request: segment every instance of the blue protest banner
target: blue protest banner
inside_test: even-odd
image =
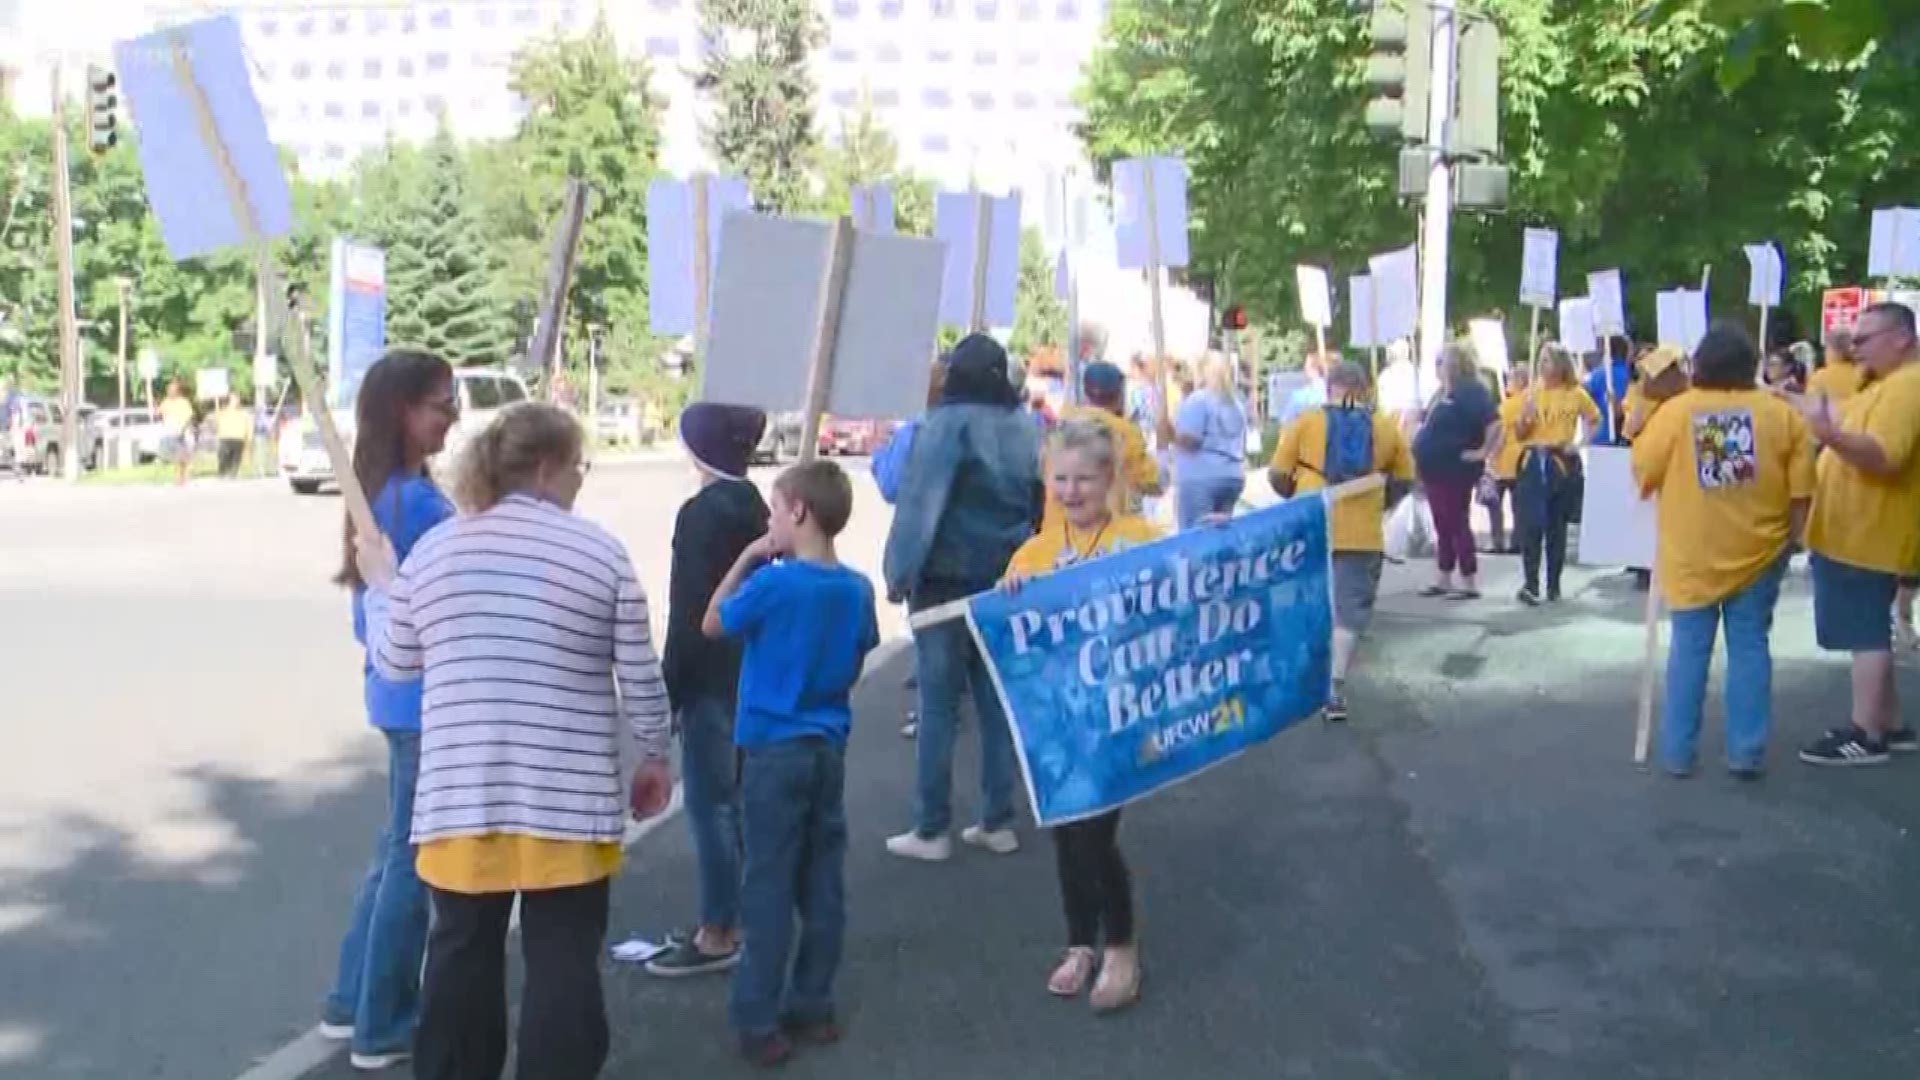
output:
[[[328,382],[331,407],[347,408],[356,400],[361,380],[385,348],[385,301],[384,250],[336,237],[332,249],[328,319]]]
[[[1006,708],[1038,824],[1050,826],[1105,812],[1216,766],[1322,709],[1329,695],[1332,620],[1326,502],[1320,498],[1299,498],[1238,518],[1225,527],[1191,531],[1034,579],[1017,594],[988,593],[967,601],[967,618]]]
[[[139,134],[139,151],[149,204],[159,221],[164,242],[175,261],[193,258],[224,248],[285,235],[292,229],[291,193],[248,74],[238,23],[230,16],[219,16],[164,30],[114,46],[115,65]],[[226,168],[229,164],[245,191],[244,209],[228,196]]]

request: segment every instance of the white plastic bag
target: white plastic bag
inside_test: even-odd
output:
[[[1385,526],[1385,553],[1389,558],[1402,561],[1430,556],[1435,551],[1435,530],[1430,509],[1423,495],[1417,492],[1405,497],[1388,517]]]

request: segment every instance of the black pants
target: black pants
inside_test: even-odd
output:
[[[1117,844],[1120,814],[1118,810],[1052,829],[1055,844],[1059,882],[1068,931],[1068,946],[1093,948],[1100,942],[1102,929],[1106,946],[1123,946],[1133,943],[1134,915],[1130,876]]]
[[[1564,456],[1529,449],[1522,463],[1515,495],[1515,527],[1523,558],[1524,584],[1529,591],[1539,592],[1542,555],[1546,564],[1546,591],[1551,595],[1559,595],[1570,526],[1578,511],[1581,494],[1576,459],[1570,464]]]
[[[234,439],[221,439],[217,445],[218,472],[221,477],[235,477],[239,471],[246,444],[244,440]]]
[[[609,1051],[609,1033],[600,979],[599,956],[608,923],[609,879],[575,887],[520,893],[522,946],[526,975],[519,1025],[518,1080],[590,1080],[599,1074]],[[463,894],[431,889],[433,921],[429,939],[416,1044],[416,1080],[498,1080],[508,1051],[505,945],[515,893]]]

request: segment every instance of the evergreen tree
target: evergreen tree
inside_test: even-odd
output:
[[[793,211],[809,205],[809,175],[819,146],[814,126],[814,85],[809,69],[809,55],[826,40],[826,26],[810,0],[699,0],[701,32],[708,50],[696,86],[715,97],[712,118],[704,134],[709,148],[725,168],[748,178],[757,205],[768,210]]]
[[[495,286],[494,272],[484,234],[467,196],[463,162],[449,132],[443,126],[426,149],[420,181],[411,198],[398,204],[386,219],[392,230],[387,246],[388,337],[393,344],[415,345],[432,350],[458,366],[506,362],[512,350],[511,336]]]

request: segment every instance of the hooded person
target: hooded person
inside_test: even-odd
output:
[[[1033,534],[1041,500],[1038,434],[1009,377],[1010,366],[1003,346],[985,334],[972,334],[958,343],[949,355],[940,399],[920,424],[898,496],[883,563],[889,598],[916,612],[993,588],[1015,551]],[[888,841],[888,850],[903,857],[932,861],[950,858],[952,756],[962,690],[971,687],[981,738],[981,792],[978,823],[964,830],[961,839],[1003,854],[1017,849],[1014,821],[1015,760],[1009,728],[997,694],[964,621],[955,620],[915,632],[919,697],[915,828]]]
[[[737,963],[740,947],[739,918],[742,853],[741,808],[734,757],[733,733],[741,659],[740,646],[727,639],[708,639],[700,626],[716,588],[743,551],[766,532],[770,510],[746,471],[768,423],[765,412],[745,406],[700,402],[689,405],[679,418],[680,437],[699,474],[701,488],[679,508],[673,535],[667,631],[662,663],[664,682],[683,742],[683,798],[699,869],[699,918],[695,932],[676,936],[672,947],[645,965],[655,975],[678,976],[725,970]]]

